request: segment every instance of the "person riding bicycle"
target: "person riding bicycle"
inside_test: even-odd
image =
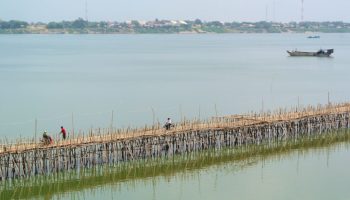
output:
[[[53,140],[51,136],[47,135],[47,133],[48,132],[44,131],[42,141],[45,145],[48,145],[53,143]]]

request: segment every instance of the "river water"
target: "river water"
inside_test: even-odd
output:
[[[141,162],[115,168],[112,167],[92,172],[88,174],[77,176],[73,173],[66,173],[62,174],[16,181],[11,187],[5,182],[0,182],[0,199],[55,199],[59,200],[78,199],[90,200],[99,199],[146,199],[155,200],[160,199],[183,200],[189,199],[193,200],[232,199],[257,200],[277,200],[281,199],[294,200],[327,200],[331,199],[346,200],[350,198],[349,184],[350,176],[349,170],[350,162],[349,151],[350,144],[349,132],[347,136],[338,138],[334,136],[313,140],[304,140],[290,145],[282,144],[271,149],[264,149],[260,147],[248,147],[244,150],[239,149],[229,150],[199,152],[189,155],[178,156],[167,160],[162,159],[157,161]],[[117,172],[112,169],[119,169]]]
[[[254,161],[242,164],[228,163],[221,165],[216,165],[192,171],[185,171],[168,176],[152,177],[138,180],[107,184],[85,189],[75,192],[68,192],[64,194],[53,195],[52,198],[65,199],[98,199],[102,197],[105,199],[150,199],[154,200],[159,199],[183,200],[187,199],[196,200],[210,200],[217,199],[224,200],[228,199],[255,200],[278,200],[282,199],[291,200],[327,200],[331,199],[346,200],[350,198],[350,192],[348,189],[350,177],[349,168],[350,164],[349,149],[349,145],[338,145],[335,147],[330,147],[301,153],[297,151],[272,159]]]
[[[321,34],[321,39],[307,39],[305,34],[206,34],[204,35],[0,35],[0,136],[10,138],[33,137],[35,130],[35,119],[37,119],[37,132],[47,131],[54,135],[58,134],[60,125],[65,126],[69,132],[99,127],[115,127],[140,126],[153,123],[153,111],[155,122],[164,122],[167,117],[171,117],[175,122],[184,117],[201,119],[212,116],[264,110],[280,107],[287,107],[312,104],[327,103],[329,94],[331,102],[348,101],[350,89],[349,69],[350,57],[350,34]],[[334,48],[335,52],[333,58],[303,58],[289,57],[285,50],[295,49],[315,51],[321,48]]]
[[[184,116],[188,118],[205,118],[216,115],[223,115],[285,107],[322,103],[332,102],[340,102],[349,100],[350,88],[350,66],[350,34],[321,34],[321,39],[307,39],[305,34],[207,34],[203,35],[0,35],[0,138],[34,137],[36,118],[37,122],[37,133],[47,130],[56,137],[62,124],[69,132],[99,127],[115,127],[140,126],[153,123],[153,114],[155,122],[163,122],[166,117],[171,117],[176,122]],[[38,195],[44,199],[200,199],[318,199],[350,199],[348,187],[350,178],[349,168],[350,164],[348,145],[336,145],[335,147],[311,150],[303,153],[297,151],[277,159],[257,160],[245,164],[231,163],[210,166],[190,171],[185,170],[169,175],[150,176],[134,180],[115,181],[117,183],[106,183],[95,180],[93,186],[66,192]],[[334,56],[330,58],[316,58],[288,57],[286,50],[296,48],[300,50],[315,51],[321,48],[335,48]]]

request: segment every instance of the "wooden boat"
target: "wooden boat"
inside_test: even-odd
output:
[[[307,56],[324,57],[329,57],[334,51],[334,49],[329,49],[325,50],[321,49],[319,51],[315,52],[310,52],[296,51],[298,50],[292,51],[287,51],[287,53],[291,56]]]
[[[313,36],[309,36],[306,38],[313,39],[319,39],[321,37],[317,35]]]

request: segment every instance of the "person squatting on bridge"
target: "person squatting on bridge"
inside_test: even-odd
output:
[[[61,125],[61,130],[60,135],[61,133],[64,141],[66,138],[67,133],[66,132],[65,128],[62,126]]]
[[[170,118],[167,118],[167,120],[164,126],[166,130],[168,130],[172,127],[170,126],[174,126],[172,123],[172,122]]]

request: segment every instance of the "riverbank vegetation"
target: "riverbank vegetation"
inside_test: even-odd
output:
[[[262,21],[258,22],[238,22],[202,21],[198,19],[194,20],[160,20],[156,19],[151,21],[134,20],[122,22],[110,21],[102,21],[98,22],[88,21],[81,18],[71,21],[52,22],[46,23],[40,22],[32,23],[16,20],[4,21],[0,20],[0,34],[73,34],[120,34],[135,33],[133,34],[161,33],[165,34],[170,33],[250,33],[304,33],[313,32],[336,33],[345,33],[350,32],[350,23],[342,22],[291,22],[287,23]]]

